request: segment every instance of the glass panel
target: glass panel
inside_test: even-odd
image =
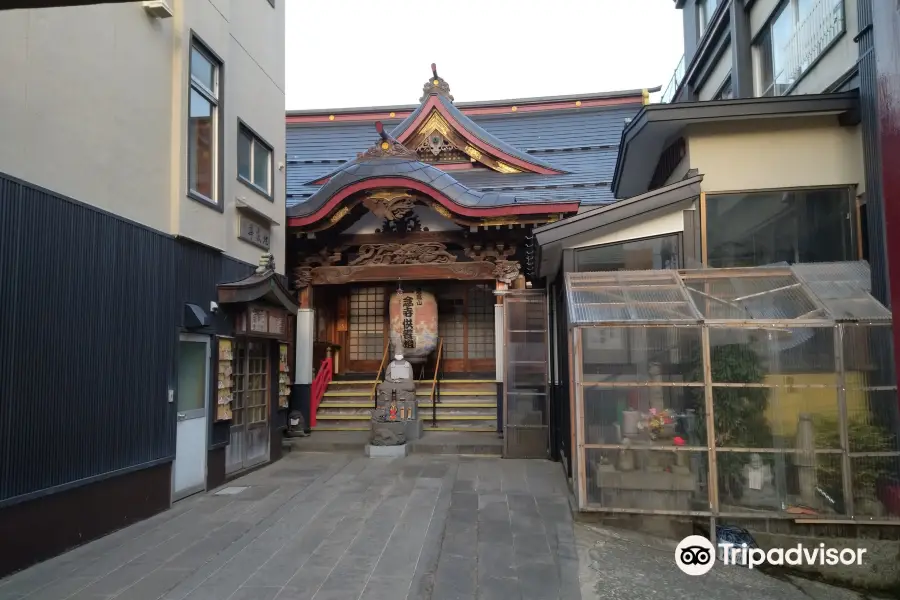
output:
[[[459,298],[445,297],[442,293],[438,298],[438,323],[439,335],[443,340],[443,357],[450,359],[463,359],[465,355],[464,339],[465,335],[465,299]]]
[[[695,364],[700,354],[700,329],[696,327],[598,327],[582,329],[583,382],[648,383],[653,382],[674,384],[703,381],[703,369]]]
[[[770,96],[774,94],[773,83],[773,76],[774,72],[772,43],[771,38],[770,31],[766,28],[760,35],[754,49],[754,55],[756,83],[756,92],[758,96]]]
[[[772,53],[772,60],[775,85],[773,95],[783,95],[793,81],[793,74],[788,71],[789,55],[789,46],[795,27],[793,10],[786,4],[771,25]]]
[[[237,147],[238,163],[238,175],[251,182],[251,164],[252,159],[251,155],[253,143],[251,136],[242,129],[239,134]]]
[[[186,411],[203,409],[205,405],[207,363],[206,358],[206,342],[179,341],[178,371],[178,383],[177,406],[178,411]]]
[[[246,388],[247,390],[246,371],[246,364],[247,348],[245,342],[240,341],[235,344],[234,355],[234,387],[232,411],[233,413],[232,426],[238,426],[245,424]]]
[[[576,251],[576,267],[578,272],[598,271],[673,269],[680,269],[680,248],[678,235],[669,235],[659,237],[594,247]]]
[[[247,415],[246,422],[249,424],[267,421],[268,411],[269,385],[268,342],[248,342],[248,365],[246,395],[246,405]]]
[[[846,189],[813,190],[760,192],[744,194],[707,196],[707,216],[708,262],[710,267],[760,266],[781,262],[822,262],[855,260],[850,209],[850,195]]]
[[[194,81],[203,85],[213,95],[217,94],[215,78],[216,70],[215,64],[206,57],[201,51],[196,48],[192,48],[190,64],[191,76]]]
[[[214,106],[198,92],[192,88],[190,93],[188,133],[189,147],[189,183],[190,189],[210,199],[215,199],[214,183],[215,167],[215,142],[216,136],[214,128]]]
[[[479,285],[469,289],[468,308],[468,329],[467,350],[469,359],[493,359],[495,355],[494,350],[494,296],[492,291],[488,286]]]
[[[349,333],[349,360],[369,360],[380,361],[383,355],[384,347],[385,310],[383,289],[379,287],[357,288],[352,290],[350,298]]]
[[[258,142],[253,143],[253,183],[260,188],[268,192],[269,186],[270,151]]]

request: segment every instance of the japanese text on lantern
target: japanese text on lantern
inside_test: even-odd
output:
[[[413,324],[413,300],[411,296],[404,296],[402,303],[403,309],[402,313],[403,317],[403,348],[415,348],[415,342]]]

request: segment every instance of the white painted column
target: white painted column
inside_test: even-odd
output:
[[[314,309],[302,308],[298,310],[296,321],[296,362],[294,372],[295,384],[311,384],[313,380],[313,345],[315,326]]]
[[[504,359],[504,305],[495,305],[495,350],[496,382],[501,383],[504,381],[504,374],[505,370]]]

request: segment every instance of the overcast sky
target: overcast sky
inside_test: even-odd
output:
[[[435,62],[457,102],[596,92],[665,86],[683,52],[681,14],[670,0],[286,0],[286,102],[288,110],[372,106],[390,104],[416,104],[430,73],[430,63]]]

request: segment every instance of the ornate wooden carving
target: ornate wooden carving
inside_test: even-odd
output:
[[[403,217],[411,211],[416,199],[404,193],[385,191],[381,191],[370,194],[362,199],[363,205],[378,218],[392,221]]]
[[[294,277],[294,288],[299,290],[308,287],[312,280],[312,267],[307,266],[295,267],[293,271]]]
[[[397,140],[388,135],[384,130],[383,125],[379,120],[375,124],[377,130],[382,140],[364,153],[357,154],[357,161],[362,162],[376,159],[387,158],[406,158],[416,160],[418,155],[409,149]]]
[[[478,244],[474,244],[464,250],[467,257],[474,261],[497,261],[509,259],[516,251],[516,246],[499,242],[498,243]]]
[[[452,263],[456,261],[456,257],[448,252],[444,244],[433,242],[431,243],[387,244],[370,244],[361,246],[359,250],[359,256],[348,264],[351,266],[372,265],[399,265]]]
[[[341,262],[342,258],[342,255],[340,251],[332,249],[326,248],[321,249],[318,253],[308,255],[303,258],[301,266],[309,267],[318,266],[334,266]]]
[[[441,95],[448,97],[451,102],[455,99],[450,94],[450,88],[448,83],[442,78],[438,76],[436,69],[436,65],[432,62],[432,77],[427,81],[423,87],[423,95],[419,101],[422,102],[428,98],[428,96],[435,92]]]
[[[338,267],[318,267],[313,269],[312,285],[331,285],[361,282],[369,282],[431,280],[477,280],[486,281],[494,279],[495,264],[486,261],[480,262],[405,265],[391,264],[380,264]]]
[[[521,270],[519,263],[511,261],[502,260],[489,264],[493,264],[494,268],[491,275],[497,280],[510,285],[519,275]]]

